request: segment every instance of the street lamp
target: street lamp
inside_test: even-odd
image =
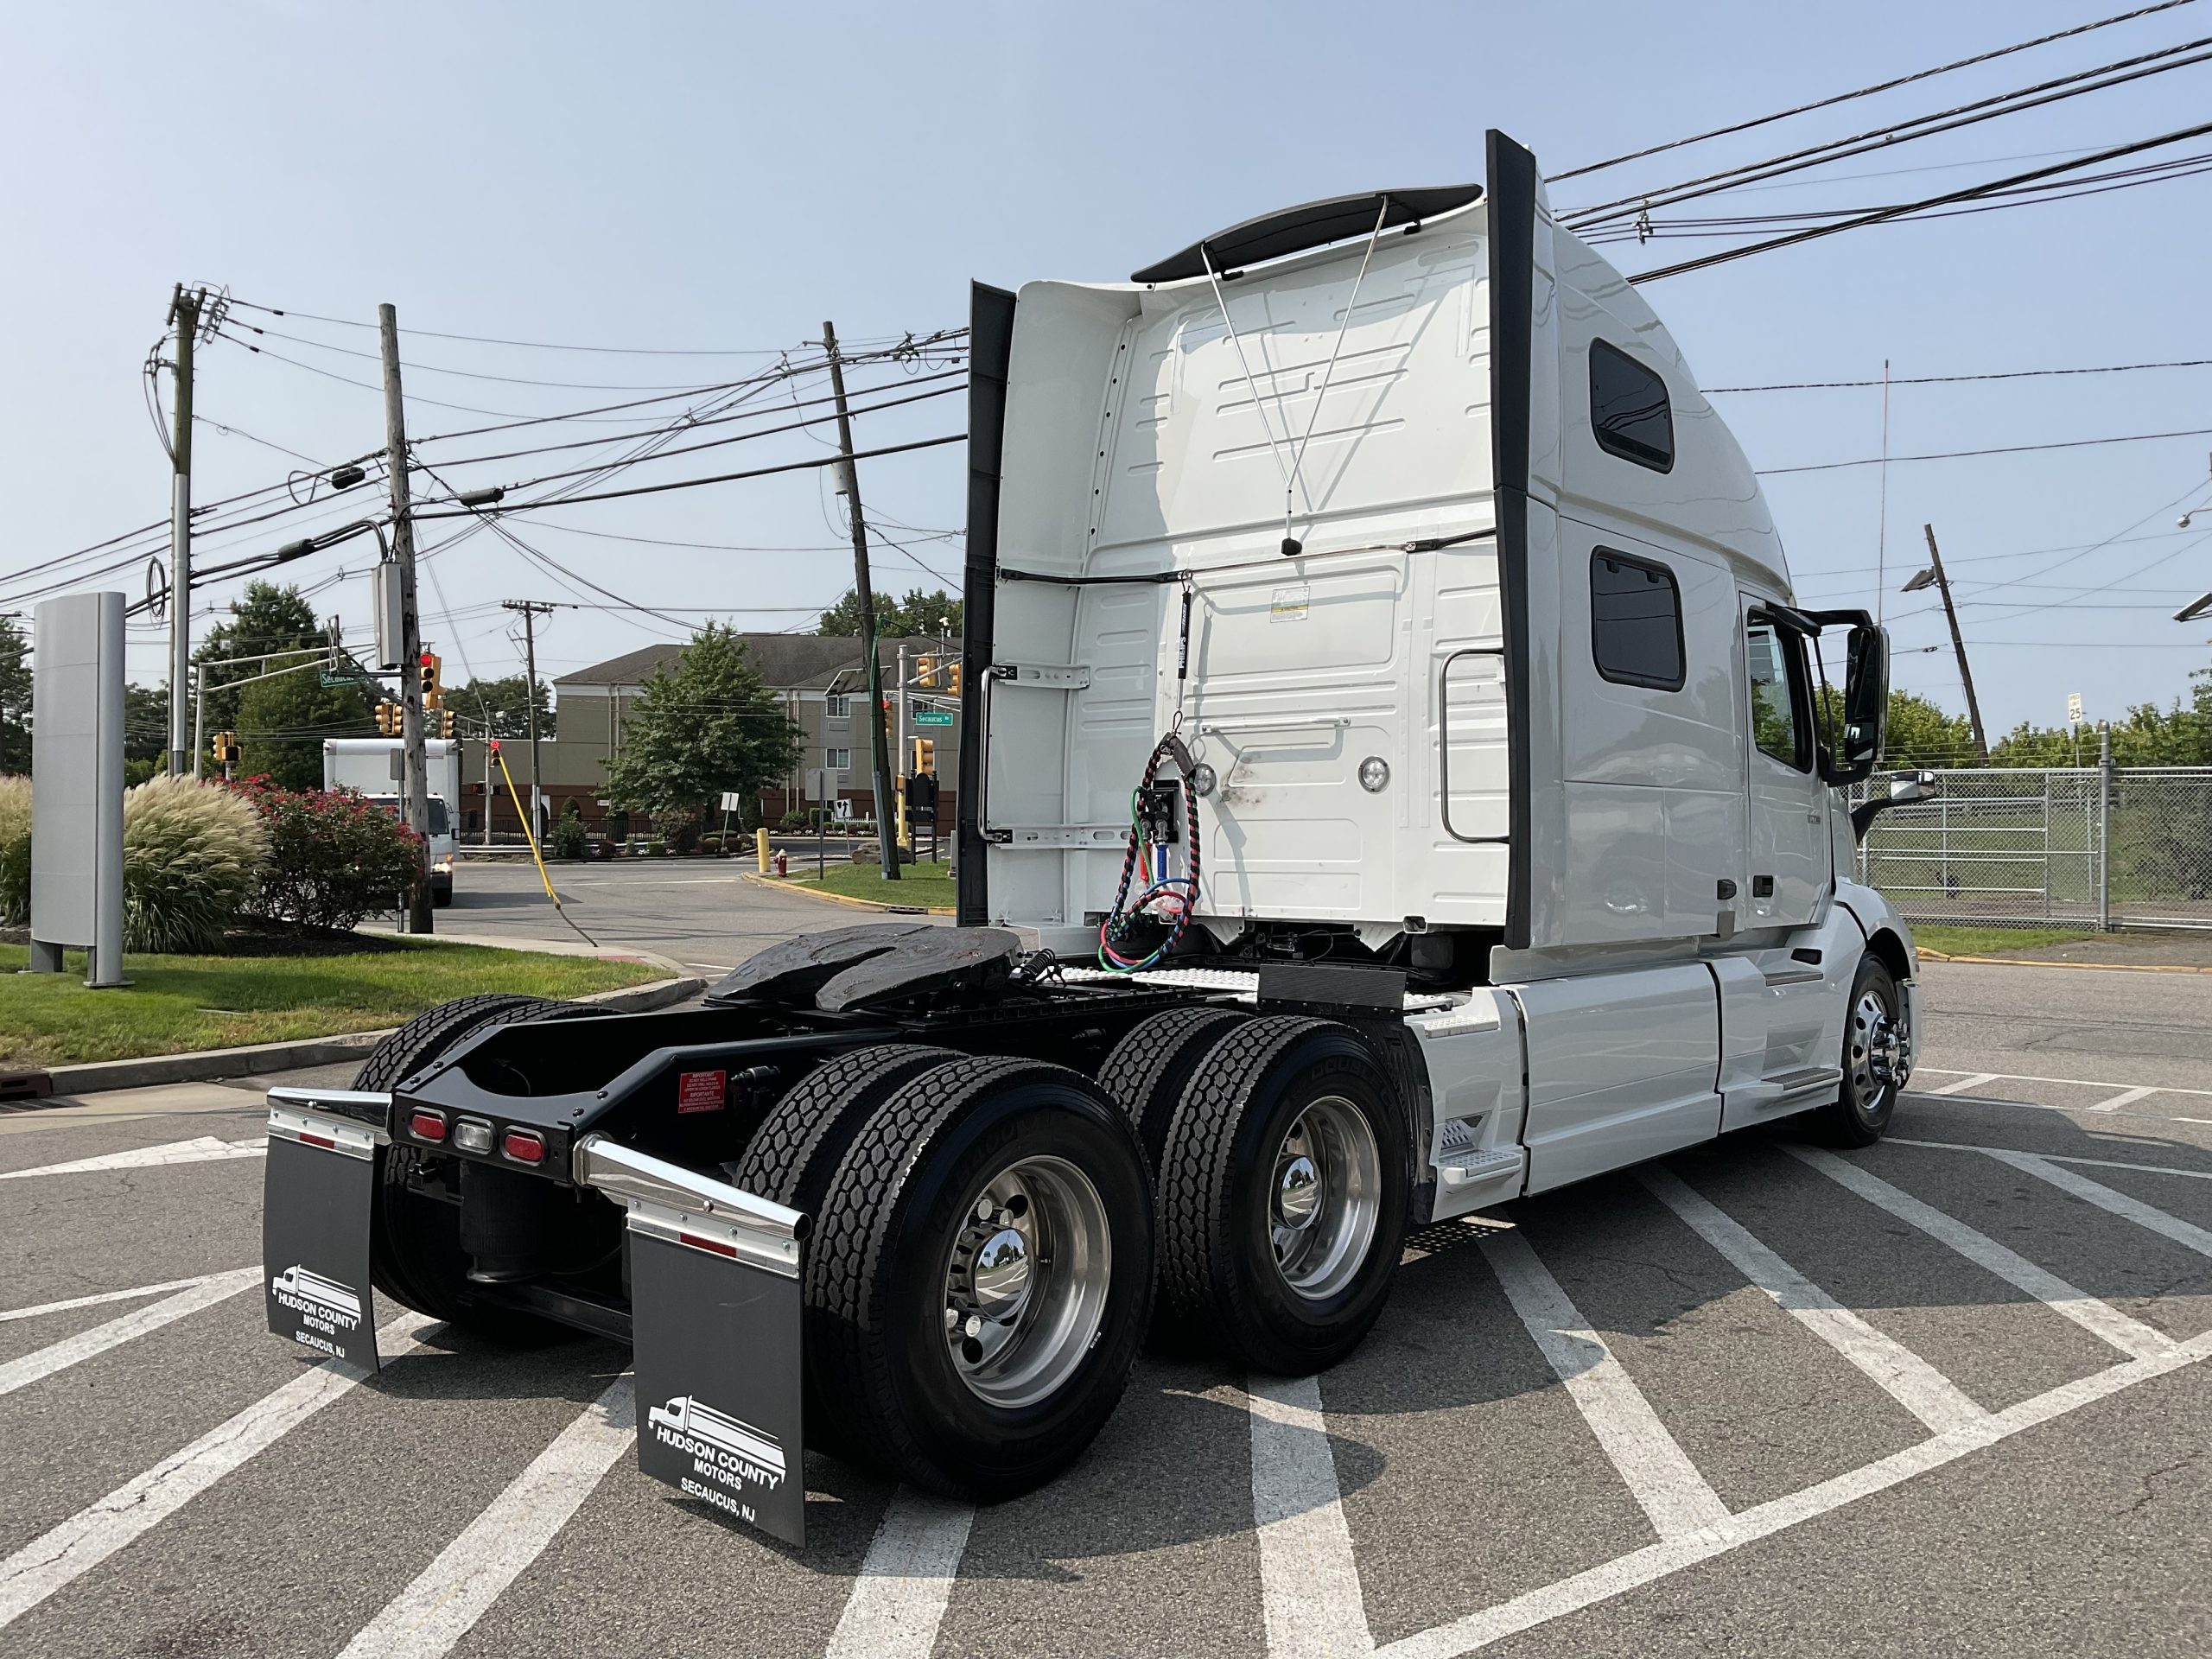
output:
[[[1922,569],[1909,579],[1904,585],[1900,591],[1904,594],[1910,594],[1921,591],[1934,583],[1936,579],[1936,574],[1932,566]]]

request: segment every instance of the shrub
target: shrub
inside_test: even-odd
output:
[[[162,777],[149,780],[125,792],[123,811],[124,945],[129,951],[204,951],[213,948],[251,896],[267,861],[270,838],[266,828],[252,806],[226,788],[183,777]]]
[[[0,776],[0,925],[22,925],[28,922],[29,913],[32,809],[32,781],[26,776]]]
[[[808,823],[807,816],[799,810],[789,810],[781,817],[779,826],[783,831],[795,831],[806,827]]]
[[[270,860],[250,909],[264,919],[333,931],[351,930],[369,914],[402,906],[423,873],[423,842],[395,817],[349,792],[292,791],[276,786],[265,778],[254,778],[237,788],[257,810],[270,831]]]
[[[556,859],[580,860],[586,855],[588,836],[581,810],[575,798],[571,798],[565,803],[550,837],[550,853]]]

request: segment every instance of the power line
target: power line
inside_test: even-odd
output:
[[[1973,383],[2029,378],[2108,374],[2182,368],[2212,367],[2212,359],[2161,360],[2095,366],[2023,370],[1913,377],[1894,377],[1885,383],[1891,386]],[[1707,387],[1700,389],[1707,395],[1750,393],[1808,390],[1866,389],[1881,386],[1885,382],[1878,378],[1867,378]]]
[[[1878,93],[2062,40],[2082,35],[2191,3],[2194,0],[2162,0],[2156,3],[1792,107],[1655,145],[1554,175],[1555,183],[1723,136],[1727,136]]]
[[[695,384],[578,383],[563,382],[457,369],[410,360],[407,365],[410,372],[434,372],[457,378],[563,390],[693,391],[699,389]],[[273,338],[345,356],[378,361],[378,353],[356,350],[303,336],[262,327],[232,317],[228,325],[267,338]]]
[[[1641,284],[1890,219],[1924,209],[1977,199],[2012,186],[2212,132],[2212,122],[2107,149],[2086,157],[2053,163],[2024,173],[1862,215],[1633,275],[1629,279],[1631,283]]]
[[[2195,429],[2172,431],[1909,454],[1757,469],[1759,477],[1829,471],[1884,464],[1885,461],[1891,464],[2066,449],[2193,436],[2212,435],[2212,429]]]

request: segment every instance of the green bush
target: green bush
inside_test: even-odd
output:
[[[32,782],[27,776],[0,776],[0,925],[22,925],[29,921],[30,857],[29,851],[32,817]]]
[[[123,809],[124,945],[129,952],[203,952],[213,948],[253,893],[269,856],[269,832],[251,805],[226,788],[186,777],[164,776],[126,791]]]
[[[579,860],[586,856],[588,836],[582,813],[575,799],[571,797],[565,804],[552,832],[549,851],[556,859]]]
[[[795,831],[807,827],[808,819],[805,814],[798,810],[790,810],[782,816],[779,824],[779,829],[785,831]]]
[[[423,843],[397,819],[348,791],[285,791],[262,777],[236,786],[259,813],[270,834],[270,858],[250,910],[264,919],[333,931],[351,930],[368,915],[403,906],[423,873]]]

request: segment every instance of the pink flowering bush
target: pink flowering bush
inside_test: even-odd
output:
[[[259,811],[269,834],[270,855],[249,912],[265,921],[336,931],[351,930],[368,915],[403,906],[424,872],[423,842],[398,820],[353,793],[284,790],[265,776],[249,779],[232,786]]]

